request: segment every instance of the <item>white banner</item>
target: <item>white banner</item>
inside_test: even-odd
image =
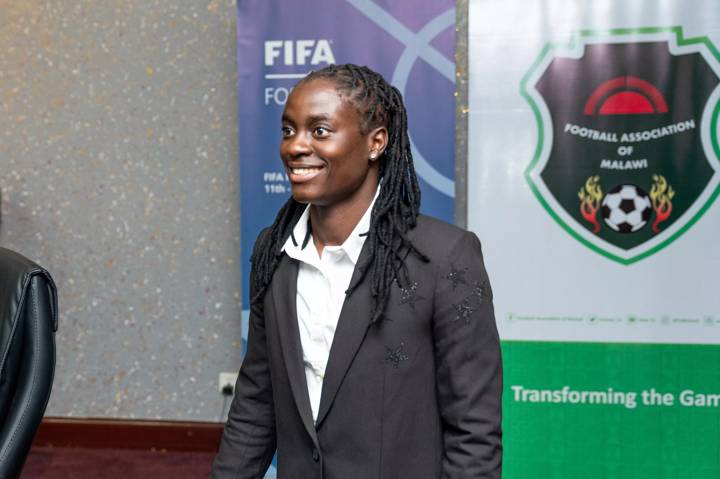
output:
[[[469,94],[468,227],[479,235],[493,284],[497,320],[503,340],[536,340],[653,343],[720,343],[720,205],[716,198],[720,190],[720,10],[716,1],[556,1],[487,0],[469,2]]]

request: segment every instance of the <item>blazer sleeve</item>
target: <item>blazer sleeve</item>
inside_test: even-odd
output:
[[[271,462],[276,449],[276,437],[274,407],[270,373],[268,360],[264,313],[262,304],[252,304],[250,313],[247,351],[240,369],[235,391],[221,441],[219,451],[214,461],[210,479],[262,479]],[[251,286],[250,299],[255,295]]]
[[[434,308],[433,329],[439,406],[443,427],[444,452],[442,470],[442,479],[471,478],[500,478],[502,458],[501,427],[502,371],[500,345],[492,303],[492,291],[483,262],[480,242],[473,233],[465,232],[438,266]]]

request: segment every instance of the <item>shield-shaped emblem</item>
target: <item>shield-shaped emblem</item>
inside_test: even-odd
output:
[[[567,232],[587,246],[613,260],[627,264],[646,258],[670,244],[690,228],[700,218],[720,192],[720,146],[718,142],[720,107],[720,54],[707,37],[685,38],[680,27],[599,32],[582,31],[567,45],[550,44],[546,46],[522,82],[522,93],[533,109],[538,125],[538,143],[533,160],[526,171],[526,177],[535,195],[550,214]]]

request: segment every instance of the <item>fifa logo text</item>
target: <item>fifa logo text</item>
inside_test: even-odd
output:
[[[276,61],[280,61],[285,65],[317,65],[323,63],[331,64],[336,62],[329,40],[325,39],[319,40],[273,40],[265,41],[264,46],[264,61],[266,66],[274,66]]]

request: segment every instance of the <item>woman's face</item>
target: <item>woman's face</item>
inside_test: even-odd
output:
[[[322,206],[331,206],[366,197],[368,192],[374,194],[378,181],[378,160],[387,142],[387,131],[383,126],[366,133],[362,132],[360,114],[354,106],[341,98],[334,84],[329,80],[321,78],[302,83],[294,88],[286,104],[282,119],[282,140],[280,146],[280,155],[291,183],[293,196],[296,201]]]

